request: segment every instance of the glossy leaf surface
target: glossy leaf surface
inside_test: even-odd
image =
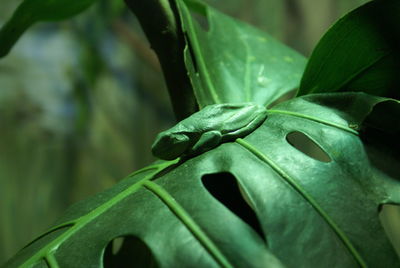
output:
[[[54,21],[63,20],[74,16],[82,12],[92,5],[97,0],[81,0],[77,1],[59,0],[24,0],[19,6],[10,19],[4,24],[0,30],[0,57],[5,57],[25,31],[35,23],[41,21]]]
[[[389,173],[370,160],[375,130],[389,143],[397,142],[392,138],[399,134],[400,107],[397,101],[373,97],[360,93],[311,95],[287,101],[270,110],[267,120],[255,131],[243,139],[224,144],[199,156],[184,161],[160,162],[134,174],[107,191],[72,207],[60,221],[58,226],[19,252],[17,256],[8,263],[7,267],[38,267],[44,260],[49,267],[101,267],[103,261],[103,252],[110,241],[117,237],[137,237],[150,249],[158,267],[311,267],[397,267],[400,263],[379,222],[378,207],[384,203],[400,204],[400,183],[398,170]],[[294,132],[302,132],[329,156],[330,161],[322,162],[301,152],[287,141],[287,136]],[[256,215],[256,224],[247,218],[251,213],[236,211],[222,196],[231,196],[234,187],[240,188],[242,202]],[[398,166],[400,158],[391,156],[398,153],[398,144],[390,148],[381,146],[378,150],[380,154],[389,158]],[[226,176],[236,179],[238,186],[213,187],[219,180],[232,183]],[[258,224],[261,231],[252,228]],[[384,123],[376,118],[385,117]]]
[[[361,91],[371,94],[399,99],[400,93],[398,88],[400,73],[400,55],[399,51],[400,43],[400,0],[386,0],[384,1],[372,1],[357,9],[340,19],[323,37],[313,52],[301,82],[299,95],[313,93],[343,91]]]
[[[266,106],[270,104],[286,93],[297,88],[306,63],[305,58],[296,52],[282,44],[270,36],[258,30],[251,26],[233,19],[199,2],[187,0],[177,2],[181,14],[183,30],[186,34],[188,44],[185,52],[186,62],[200,108],[210,104],[225,103],[252,102]]]
[[[23,249],[7,263],[6,267],[109,267],[116,263],[124,263],[129,256],[147,256],[135,262],[138,266],[167,267],[398,267],[400,263],[379,221],[378,211],[381,204],[400,204],[400,185],[399,160],[400,109],[398,101],[376,97],[360,93],[330,93],[304,96],[282,103],[267,111],[267,118],[261,126],[244,138],[225,143],[196,157],[156,163],[130,176],[112,188],[74,206],[59,220],[58,225]],[[289,57],[277,64],[262,52],[277,52],[273,56],[284,56],[287,50],[276,44],[265,50],[259,35],[258,31],[220,15],[200,4],[189,1],[177,1],[188,42],[186,53],[187,64],[200,106],[222,102],[237,102],[252,101],[266,106],[297,86],[302,58],[293,54],[291,58],[297,67],[291,68]],[[299,147],[291,138],[294,134],[299,135],[324,154],[323,160]],[[267,67],[275,66],[269,70],[274,86],[260,86],[259,72]],[[114,245],[122,237],[124,241],[117,251]]]

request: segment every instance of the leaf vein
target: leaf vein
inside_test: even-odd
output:
[[[198,64],[198,67],[201,73],[204,77],[205,82],[208,89],[214,101],[214,103],[221,103],[221,101],[218,95],[211,78],[208,72],[208,69],[204,60],[204,59],[196,33],[195,27],[194,27],[192,18],[188,9],[186,5],[180,1],[176,2],[180,5],[182,10],[186,13],[188,25],[187,33],[191,42],[186,45],[192,45],[192,46],[193,51],[199,56],[195,58]]]
[[[233,268],[233,264],[232,266],[227,259],[220,251],[214,243],[201,228],[194,220],[185,210],[167,191],[157,184],[150,181],[144,182],[144,187],[151,191],[163,201],[175,214],[206,249],[222,267],[229,268]]]
[[[323,120],[319,118],[303,114],[289,111],[280,110],[276,110],[270,109],[272,110],[268,110],[268,113],[273,114],[279,114],[297,117],[310,120],[323,124],[340,129],[351,133],[358,136],[359,132],[351,128],[347,127],[343,125],[338,124]]]
[[[288,183],[307,201],[326,222],[332,229],[343,243],[346,248],[347,248],[358,264],[362,267],[367,267],[366,263],[355,248],[348,237],[346,235],[324,210],[318,203],[301,185],[297,183],[295,179],[293,178],[268,157],[252,145],[246,141],[242,139],[237,139],[236,142],[248,151],[252,153],[261,160],[267,164],[273,169]]]
[[[66,240],[81,229],[88,223],[93,220],[106,211],[114,205],[135,192],[141,188],[145,182],[152,179],[152,178],[163,170],[176,163],[179,159],[173,161],[165,162],[147,167],[132,174],[135,175],[145,171],[153,169],[155,170],[143,178],[143,179],[132,185],[115,196],[92,211],[85,215],[75,220],[75,224],[71,228],[49,243],[44,247],[38,251],[21,265],[20,267],[30,267],[39,261],[43,259],[49,262],[49,251],[54,259],[54,251]],[[58,228],[63,225],[63,224],[58,226]],[[68,224],[72,224],[69,221]]]

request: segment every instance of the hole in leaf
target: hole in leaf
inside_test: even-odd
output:
[[[134,236],[127,236],[123,237],[118,237],[109,242],[105,249],[103,260],[103,266],[106,268],[113,268],[136,267],[145,267],[154,268],[158,267],[157,263],[149,247],[140,239]]]
[[[303,133],[295,131],[290,133],[286,136],[287,141],[294,147],[303,153],[312,158],[319,161],[324,162],[329,162],[332,160],[331,159],[325,151],[311,139]]]
[[[259,222],[255,213],[246,200],[243,193],[239,187],[238,183],[235,177],[231,173],[223,172],[221,173],[209,174],[202,176],[202,182],[205,187],[211,195],[227,207],[231,211],[254,229],[264,241],[265,240],[264,235]]]
[[[397,141],[400,134],[400,123],[399,125],[400,112],[398,108],[398,103],[394,101],[387,101],[377,104],[365,120],[360,130],[360,137],[365,147],[370,163],[378,169],[392,178],[400,181],[400,169],[398,168],[400,156],[400,143]]]
[[[399,257],[400,258],[400,205],[386,204],[380,207],[379,218],[388,238],[391,242]]]
[[[206,6],[203,4],[202,3],[193,1],[194,2],[187,2],[188,7],[192,16],[198,23],[201,26],[203,30],[208,31],[209,31],[210,27],[208,19]]]

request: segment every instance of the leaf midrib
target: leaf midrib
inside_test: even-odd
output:
[[[282,110],[276,109],[271,109],[267,110],[268,114],[278,114],[291,116],[310,120],[329,126],[343,130],[351,133],[358,136],[359,132],[349,127],[340,124],[334,123],[321,119],[320,118],[304,114],[295,112]]]
[[[73,235],[90,222],[99,216],[114,205],[133,193],[142,188],[145,182],[152,179],[158,173],[172,165],[178,163],[178,158],[177,160],[166,162],[159,164],[150,166],[133,173],[130,177],[146,171],[153,170],[153,171],[142,179],[121,192],[115,196],[92,211],[83,216],[71,221],[59,225],[54,227],[46,233],[50,233],[53,231],[58,229],[69,225],[74,224],[72,227],[49,243],[32,256],[19,267],[30,267],[39,261],[44,259],[50,264],[56,264],[51,260],[54,260],[52,252],[56,250],[63,242]],[[53,266],[49,265],[52,267],[56,267],[58,266]]]
[[[160,186],[155,183],[151,182],[155,175],[172,165],[177,163],[177,160],[151,166],[138,171],[130,176],[133,176],[146,171],[153,170],[152,172],[136,183],[126,189],[94,210],[83,216],[54,227],[45,234],[69,225],[73,225],[71,228],[52,241],[31,257],[19,267],[30,267],[39,261],[44,259],[49,266],[53,268],[60,268],[54,254],[54,253],[61,244],[89,223],[119,202],[143,187],[147,189],[160,198],[163,203],[173,212],[197,239],[200,244],[209,252],[216,262],[225,268],[233,268],[233,267],[224,255],[220,251],[210,238],[208,237],[200,227],[183,208],[174,199],[171,195]]]
[[[185,210],[167,191],[157,184],[150,181],[144,182],[144,187],[160,198],[175,214],[192,233],[198,240],[221,266],[225,268],[232,268],[234,267],[220,251],[214,243],[194,220]]]
[[[255,155],[259,159],[267,164],[274,170],[302,196],[316,211],[320,215],[336,234],[353,257],[356,261],[362,268],[366,268],[367,264],[355,248],[348,237],[318,203],[301,185],[297,183],[295,179],[293,178],[268,157],[252,145],[246,141],[240,138],[235,141],[241,146],[241,147]]]
[[[189,15],[190,13],[184,1],[177,1],[177,3],[180,7],[180,9],[186,13],[187,17],[186,21],[188,22],[188,26],[187,33],[190,39],[191,39],[187,46],[191,45],[194,53],[198,55],[196,59],[198,65],[198,69],[200,70],[203,75],[206,85],[206,86],[210,93],[213,100],[215,104],[221,103],[221,102],[211,78],[208,72],[207,68],[198,39],[196,33],[195,26],[194,28],[192,17]],[[182,24],[184,20],[182,17]],[[184,16],[184,14],[181,15]]]

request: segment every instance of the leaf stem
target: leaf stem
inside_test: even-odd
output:
[[[46,255],[45,259],[47,263],[50,268],[58,268],[60,267],[55,257],[52,253],[48,253],[50,254]]]
[[[153,49],[156,53],[160,62],[168,88],[174,111],[178,120],[182,120],[197,111],[198,107],[190,80],[188,76],[184,60],[184,50],[186,43],[181,28],[179,19],[174,0],[125,0],[125,2],[130,9],[137,17]]]

